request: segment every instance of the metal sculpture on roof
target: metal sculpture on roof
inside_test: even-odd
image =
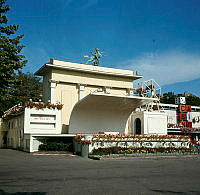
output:
[[[161,96],[161,88],[159,84],[153,79],[151,79],[149,80],[143,81],[142,83],[138,83],[139,87],[139,88],[136,89],[136,91],[139,95],[140,96],[144,97],[157,98],[159,99]]]
[[[138,84],[139,86],[139,88],[135,89],[136,93],[140,95],[138,96],[145,97],[154,98],[158,99],[153,102],[157,105],[150,104],[146,105],[148,110],[149,110],[150,106],[152,109],[153,107],[157,109],[155,110],[159,110],[161,108],[160,103],[161,92],[161,88],[159,84],[153,79],[148,80],[141,82],[143,83]]]
[[[94,51],[91,52],[91,56],[84,56],[85,58],[89,58],[86,64],[90,63],[95,66],[99,66],[100,64],[100,60],[99,59],[103,56],[104,56],[103,52],[99,52],[101,51],[97,48],[95,48]]]

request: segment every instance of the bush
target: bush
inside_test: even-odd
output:
[[[196,153],[197,151],[193,149],[189,148],[176,148],[172,147],[164,148],[143,148],[145,147],[137,148],[130,148],[114,147],[111,147],[107,148],[102,148],[94,149],[92,152],[93,155],[100,155],[117,154],[126,154],[143,153],[189,153]]]
[[[38,151],[46,151],[47,149],[47,144],[40,144],[38,149],[40,150]]]
[[[39,145],[39,151],[72,151],[73,149],[73,144],[71,143],[63,143],[53,142],[50,142],[46,143]]]

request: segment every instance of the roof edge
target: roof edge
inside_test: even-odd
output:
[[[44,71],[48,70],[49,68],[53,68],[69,70],[75,71],[92,73],[108,75],[119,76],[132,78],[134,80],[144,77],[142,75],[138,75],[137,71],[128,70],[124,69],[115,68],[105,67],[94,66],[90,65],[77,63],[71,62],[62,61],[50,59],[50,63],[44,64],[39,70],[35,72],[35,75],[39,76],[43,76],[44,75]],[[59,64],[59,62],[63,63],[65,64]]]

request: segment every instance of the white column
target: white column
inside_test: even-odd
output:
[[[79,100],[81,100],[85,95],[84,94],[85,86],[83,85],[79,85]]]
[[[56,103],[56,85],[57,85],[56,81],[51,80],[50,83],[51,97],[51,103]]]
[[[105,92],[106,94],[110,94],[110,87],[105,87]]]
[[[134,92],[133,93],[133,89],[128,88],[127,90],[126,88],[126,90],[128,96],[133,96]]]
[[[29,142],[30,146],[29,144],[30,149],[29,147],[29,152],[33,152],[33,138],[31,134],[30,135],[30,144]]]

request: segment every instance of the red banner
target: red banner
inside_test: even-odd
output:
[[[192,105],[180,105],[179,110],[181,112],[191,112],[192,111],[191,106]]]
[[[192,128],[192,122],[185,121],[181,121],[183,122],[180,122],[180,127],[183,128]]]
[[[179,117],[180,121],[187,121],[187,114],[185,113],[180,113]]]

